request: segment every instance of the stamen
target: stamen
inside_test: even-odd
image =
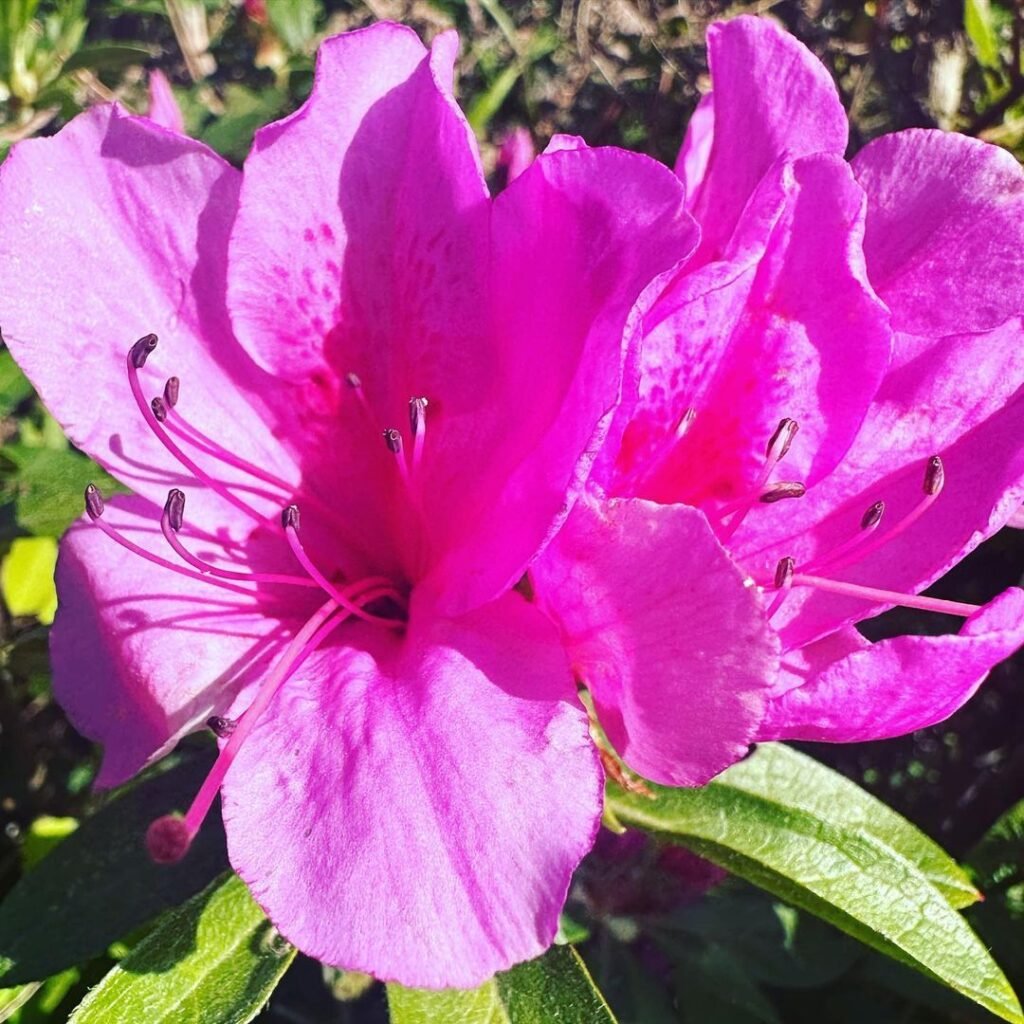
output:
[[[345,381],[348,387],[354,394],[361,407],[367,422],[372,425],[374,424],[374,418],[370,408],[362,386],[361,378],[355,372],[349,372],[345,374]]]
[[[180,381],[178,377],[172,376],[166,381],[163,395],[164,403],[168,409],[173,409],[177,404],[179,396],[180,386]]]
[[[154,416],[158,422],[162,424],[166,421],[168,413],[167,407],[162,397],[154,397],[151,401],[150,405]]]
[[[861,518],[860,531],[821,556],[812,560],[806,568],[812,573],[817,572],[827,567],[831,569],[850,563],[844,560],[847,554],[862,547],[866,541],[878,528],[882,521],[886,506],[884,501],[878,500],[869,507]]]
[[[800,482],[780,482],[762,493],[758,499],[761,503],[770,504],[783,500],[803,497],[806,493],[806,486]]]
[[[157,336],[152,334],[138,340],[129,351],[127,362],[129,383],[137,405],[153,432],[168,451],[199,480],[246,515],[265,525],[267,519],[236,496],[225,486],[208,475],[175,443],[163,428],[153,409],[144,397],[138,372],[157,345]]]
[[[770,619],[775,613],[788,595],[792,586],[795,570],[795,561],[790,555],[779,560],[776,569],[774,579],[774,587],[779,592],[766,610],[766,616]]]
[[[388,428],[383,431],[383,437],[387,448],[395,457],[395,461],[400,475],[410,498],[415,506],[415,492],[412,485],[412,481],[407,463],[403,455],[403,440],[400,431],[395,428]]]
[[[207,727],[220,739],[227,739],[234,733],[238,725],[238,720],[232,719],[222,716],[213,716],[207,720]]]
[[[850,549],[841,557],[836,557],[837,552],[827,556],[828,571],[833,572],[874,553],[905,532],[921,518],[936,501],[944,485],[945,475],[941,458],[937,455],[931,457],[927,462],[922,483],[923,499],[905,516],[886,531],[875,531],[873,538],[865,544],[850,545]]]
[[[766,448],[766,457],[771,463],[773,467],[787,454],[799,429],[798,423],[794,420],[787,417],[781,420],[771,437]]]
[[[421,463],[425,439],[426,419],[426,410],[429,403],[427,397],[415,397],[410,399],[410,423],[413,440],[412,459],[412,471],[416,473]]]
[[[298,506],[293,504],[284,509],[282,516],[282,525],[289,544],[296,558],[309,575],[338,605],[349,613],[366,621],[391,628],[405,628],[402,621],[372,614],[353,602],[319,571],[305,550],[298,535],[300,517]],[[368,582],[378,583],[388,589],[384,592],[404,605],[404,599],[394,588],[390,581],[383,577],[371,577]]]
[[[637,477],[637,488],[652,479],[668,460],[678,445],[689,431],[697,415],[696,409],[692,407],[687,407],[677,421],[672,431],[662,437],[651,457],[642,465],[640,473]]]
[[[204,576],[210,575],[223,579],[236,580],[257,583],[284,584],[307,587],[318,589],[319,585],[313,579],[286,574],[234,571],[221,568],[209,563],[190,552],[176,535],[182,529],[185,504],[185,495],[180,489],[172,489],[169,493],[161,519],[161,529],[165,538],[174,551],[185,561],[199,570]]]
[[[152,553],[121,534],[101,518],[104,510],[103,500],[95,486],[89,483],[85,491],[86,511],[95,524],[111,539],[134,554],[148,561],[186,577],[204,582],[250,598],[255,596],[255,592],[236,585],[200,574]]]
[[[292,675],[333,629],[347,618],[347,614],[337,615],[338,608],[334,600],[328,600],[309,619],[288,645],[222,749],[184,817],[166,815],[153,821],[146,832],[146,844],[151,857],[158,863],[176,863],[184,857],[208,812],[238,751],[272,700],[281,684]]]
[[[85,489],[85,505],[87,513],[93,521],[97,520],[102,516],[105,509],[105,503],[103,498],[97,487],[93,483],[88,483]]]

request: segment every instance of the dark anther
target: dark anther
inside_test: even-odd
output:
[[[285,529],[291,528],[296,530],[299,528],[300,514],[298,506],[292,503],[283,510],[281,519],[282,525]]]
[[[86,486],[84,493],[86,512],[92,520],[96,520],[101,517],[105,509],[105,502],[98,488],[94,484],[90,483]]]
[[[229,738],[234,732],[238,724],[237,720],[232,719],[222,716],[213,716],[208,719],[206,723],[208,727],[218,738],[223,739]]]
[[[394,428],[388,428],[383,433],[384,440],[389,450],[396,455],[400,454],[402,450],[402,438],[400,432]]]
[[[168,521],[171,529],[177,532],[182,529],[186,498],[184,492],[179,489],[175,488],[169,491],[165,506],[165,510],[168,516]]]
[[[415,436],[419,430],[425,417],[425,411],[428,405],[428,400],[424,397],[414,397],[409,400],[409,405],[410,423],[412,434]]]
[[[353,389],[357,389],[361,387],[361,379],[356,373],[352,372],[345,373],[345,380],[348,386]]]
[[[934,455],[928,461],[926,468],[923,484],[924,493],[929,496],[937,495],[944,485],[944,467],[940,456]]]
[[[180,389],[180,381],[178,377],[172,376],[167,381],[164,388],[163,397],[164,402],[167,408],[174,408],[178,401]]]
[[[165,422],[168,412],[167,407],[162,397],[156,396],[151,401],[151,408],[156,419],[160,423]]]
[[[866,530],[874,527],[879,523],[883,516],[885,509],[885,501],[879,500],[870,506],[865,512],[861,520],[861,529]]]
[[[779,560],[776,568],[774,580],[774,585],[776,589],[782,589],[788,587],[791,583],[795,570],[795,559],[789,555]]]
[[[134,343],[130,351],[130,359],[133,366],[137,369],[143,368],[150,354],[155,350],[158,340],[157,335],[153,334],[147,334]]]
[[[798,482],[782,482],[774,485],[764,492],[759,499],[762,503],[771,504],[786,499],[803,497],[806,492],[805,484]]]
[[[788,452],[799,429],[798,423],[789,417],[781,419],[766,447],[766,456],[771,457],[774,451],[777,459],[782,459]]]

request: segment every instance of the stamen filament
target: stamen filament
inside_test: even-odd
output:
[[[302,567],[317,584],[342,608],[351,614],[368,622],[391,628],[404,628],[404,623],[398,620],[372,614],[355,604],[322,573],[313,562],[304,548],[298,535],[298,508],[293,505],[285,509],[281,520],[289,546]],[[404,604],[404,600],[385,577],[372,577],[362,583],[373,582],[387,587],[387,591],[378,596],[392,596]]]
[[[154,413],[150,403],[144,397],[138,370],[145,360],[137,355],[138,342],[130,350],[126,361],[129,383],[133,396],[140,411],[156,437],[173,456],[200,481],[243,513],[261,524],[266,524],[269,520],[236,496],[225,486],[208,475],[187,455],[181,449],[166,432]],[[146,336],[153,339],[149,351],[155,348],[156,340],[155,336]]]
[[[812,575],[797,573],[792,576],[792,586],[807,586],[837,594],[875,602],[958,616],[967,618],[975,614],[980,606],[964,603],[926,597],[919,595],[910,595]]]
[[[245,572],[228,570],[213,565],[192,554],[178,538],[177,531],[181,527],[174,524],[169,499],[161,517],[161,530],[168,543],[179,556],[206,576],[212,576],[224,579],[246,581],[256,583],[285,584],[319,589],[319,585],[314,579],[284,574]]]

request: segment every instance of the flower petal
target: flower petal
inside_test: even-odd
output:
[[[759,739],[792,739],[833,742],[860,742],[905,734],[943,721],[971,697],[993,666],[1024,644],[1024,591],[1013,587],[969,617],[959,634],[935,637],[902,636],[872,644],[861,639],[860,649],[826,661],[812,652],[815,647],[832,644],[829,639],[817,642],[803,658],[810,673],[806,681],[771,702]]]
[[[688,204],[701,226],[702,240],[696,259],[700,264],[720,257],[747,202],[763,176],[777,160],[821,153],[843,156],[847,141],[847,120],[835,86],[824,66],[797,40],[769,20],[755,17],[740,17],[708,28],[709,63],[713,88],[713,136],[706,172]],[[680,160],[693,152],[696,142],[685,142]],[[699,119],[692,130],[703,133],[707,126]]]
[[[854,440],[889,361],[890,336],[887,313],[868,285],[861,255],[863,196],[843,160],[815,155],[775,169],[763,181],[737,229],[736,237],[753,236],[752,226],[768,226],[760,251],[752,241],[734,261],[713,264],[680,279],[659,302],[649,320],[660,318],[644,341],[641,375],[641,402],[626,440],[633,450],[623,454],[624,469],[632,461],[644,482],[637,493],[658,500],[701,504],[731,500],[758,486],[764,470],[766,445],[783,416],[797,421],[800,432],[775,478],[813,483],[834,468]],[[696,415],[683,440],[672,443],[673,427],[688,406]],[[659,461],[657,445],[670,446]]]
[[[654,296],[643,292],[653,277],[686,259],[696,243],[696,227],[683,209],[683,192],[674,176],[649,159],[617,150],[576,147],[543,154],[495,201],[492,228],[494,350],[488,363],[491,394],[443,439],[452,478],[470,480],[470,488],[437,490],[431,499],[446,513],[436,524],[439,547],[447,552],[428,584],[444,595],[444,607],[451,613],[468,608],[512,585],[569,510],[599,451],[620,392],[622,365],[628,343]]]
[[[551,545],[530,570],[538,599],[560,625],[578,677],[589,687],[607,735],[627,764],[649,779],[672,785],[700,785],[745,755],[756,730],[777,666],[777,643],[754,593],[716,540],[702,513],[687,506],[658,505],[640,500],[614,500],[598,505],[579,503]]]
[[[262,598],[251,598],[172,572],[120,547],[88,519],[75,524],[61,543],[56,578],[60,601],[50,640],[56,697],[80,732],[104,746],[104,761],[98,781],[103,787],[122,783],[149,762],[169,751],[178,739],[214,714],[224,714],[237,694],[263,672],[266,662],[287,630],[288,618]],[[109,501],[102,519],[142,547],[177,561],[158,533],[159,510],[137,496]],[[204,553],[220,544],[208,541],[193,546]]]
[[[224,782],[224,813],[231,861],[283,934],[316,959],[419,987],[471,987],[518,961],[536,956],[552,942],[572,871],[593,841],[602,802],[601,773],[563,653],[549,624],[516,594],[456,622],[424,621],[402,641],[355,625],[342,644],[321,651],[281,690],[233,764]]]
[[[169,375],[181,378],[180,410],[189,421],[245,458],[294,480],[295,466],[265,423],[270,419],[264,399],[273,384],[233,341],[224,309],[224,266],[228,231],[235,212],[239,174],[203,145],[112,107],[100,107],[80,116],[55,137],[21,142],[0,169],[0,260],[4,275],[2,323],[6,343],[70,438],[136,491],[161,504],[168,488],[192,479],[147,429],[126,380],[126,356],[134,340],[153,331],[163,339],[142,372],[146,398],[160,393]],[[214,523],[233,512],[206,490],[195,494],[193,508]]]
[[[1024,313],[1024,277],[1021,273],[1021,253],[1024,249],[1024,172],[1013,156],[1001,148],[951,133],[918,129],[887,135],[867,145],[853,160],[855,175],[869,198],[864,250],[871,282],[892,311],[894,327],[902,331],[928,337],[987,330]],[[950,282],[955,282],[955,302],[949,295]]]

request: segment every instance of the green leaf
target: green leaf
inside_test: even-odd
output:
[[[865,795],[834,782],[825,768],[813,769],[807,759],[785,748],[768,745],[700,789],[654,788],[654,799],[612,788],[608,799],[619,820],[671,838],[786,901],[819,916],[864,943],[950,986],[1008,1022],[1024,1024],[1024,1016],[1012,989],[983,944],[949,902],[948,896],[916,864],[914,837],[905,827],[888,834]],[[819,784],[827,797],[813,792]],[[934,873],[935,859],[927,858]]]
[[[964,16],[965,30],[970,41],[976,57],[982,66],[993,69],[1000,68],[999,40],[994,21],[993,12],[988,0],[965,0]]]
[[[142,841],[147,826],[154,818],[187,805],[209,768],[209,758],[193,758],[141,781],[84,822],[17,883],[0,906],[0,983],[7,987],[43,979],[105,951],[109,945],[169,908],[192,896],[227,867],[222,828],[216,815],[211,816],[182,863],[168,867],[152,863]]]
[[[316,30],[316,24],[322,14],[320,3],[316,0],[267,0],[267,14],[273,28],[287,49],[293,52],[303,51],[312,41]]]
[[[113,1021],[136,1021],[151,1024],[245,1024],[258,1014],[297,953],[274,929],[237,875],[226,875],[182,906],[167,913],[151,933],[92,989],[70,1019],[68,1024],[109,1024]]]
[[[21,527],[32,534],[55,537],[60,535],[83,511],[82,494],[87,483],[95,482],[106,495],[125,492],[122,487],[100,468],[79,453],[67,448],[31,447],[21,444],[11,444],[0,450],[4,465],[0,469],[3,474],[2,487],[4,498],[14,502],[16,519]]]
[[[512,1024],[615,1024],[615,1018],[576,951],[568,946],[555,946],[538,959],[519,965],[472,990],[454,990],[432,991],[409,989],[394,984],[388,985],[388,1001],[393,1024]]]
[[[139,44],[92,43],[81,47],[63,64],[63,72],[68,73],[75,70],[85,69],[116,72],[135,65],[142,65],[153,58],[154,54],[152,48]]]
[[[23,1006],[32,998],[41,986],[42,982],[35,982],[6,989],[0,989],[0,1024],[8,1020]]]
[[[43,815],[32,822],[22,843],[22,860],[24,869],[29,870],[40,862],[61,842],[78,828],[78,819],[71,817],[56,817]]]
[[[0,565],[0,585],[6,605],[12,616],[33,616],[46,625],[52,623],[57,605],[57,597],[54,582],[54,573],[57,557],[57,543],[52,536],[16,538]]]
[[[781,744],[760,745],[754,755],[727,772],[729,785],[752,795],[777,802],[826,821],[831,825],[872,836],[914,864],[956,909],[978,902],[981,897],[969,874],[936,843],[903,817],[845,777],[810,757]]]
[[[225,113],[203,130],[201,140],[222,155],[230,159],[242,160],[249,151],[255,131],[278,116],[283,108],[285,97],[281,91],[275,89],[251,90],[240,84],[232,83],[226,86],[224,99]]]
[[[15,361],[9,350],[3,348],[0,352],[0,415],[5,416],[11,415],[18,406],[33,394],[32,386]]]

